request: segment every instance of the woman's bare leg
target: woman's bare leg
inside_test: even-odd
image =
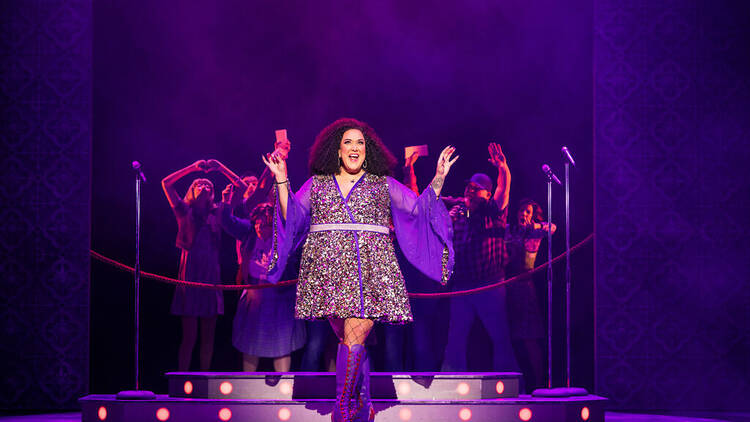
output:
[[[243,353],[243,372],[256,372],[258,365],[259,361],[259,357],[246,354]]]
[[[285,356],[274,358],[273,363],[275,372],[289,372],[291,367],[291,355],[285,355]]]
[[[193,349],[195,345],[197,337],[197,317],[184,316],[181,318],[182,322],[182,337],[178,352],[178,369],[181,373],[189,370]]]
[[[331,372],[336,372],[336,356],[332,353],[326,358],[327,366],[326,371]]]
[[[215,317],[204,317],[200,318],[201,328],[200,351],[200,363],[201,371],[208,371],[210,368],[214,347],[215,330],[217,318]]]

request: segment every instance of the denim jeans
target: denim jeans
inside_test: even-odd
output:
[[[489,335],[493,348],[493,371],[501,372],[518,371],[519,367],[515,357],[511,341],[506,311],[506,294],[504,286],[490,290],[470,295],[451,297],[450,302],[450,320],[448,332],[448,342],[446,347],[442,370],[448,372],[460,372],[467,371],[467,359],[468,337],[475,317],[478,317]]]

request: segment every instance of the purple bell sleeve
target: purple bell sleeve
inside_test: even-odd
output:
[[[453,230],[452,221],[444,204],[439,199],[432,188],[428,187],[418,196],[408,188],[389,176],[387,181],[391,200],[391,211],[396,237],[403,252],[408,261],[428,277],[445,284],[452,274],[454,262],[453,237]]]
[[[268,269],[268,281],[272,283],[279,283],[289,257],[302,243],[305,239],[309,230],[310,222],[310,191],[313,179],[309,178],[296,193],[289,192],[286,221],[281,215],[278,204],[279,200],[278,192],[275,192],[274,231],[272,259]]]

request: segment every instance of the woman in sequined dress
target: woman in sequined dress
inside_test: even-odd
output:
[[[285,160],[274,154],[262,158],[275,177],[278,190],[275,256],[269,272],[269,281],[277,281],[292,250],[304,243],[300,268],[295,313],[301,319],[328,319],[340,341],[337,356],[337,399],[332,415],[333,420],[373,420],[374,412],[369,398],[369,365],[364,343],[375,321],[396,324],[411,322],[412,317],[404,282],[389,235],[389,225],[393,225],[399,245],[410,262],[429,277],[445,284],[452,270],[453,260],[451,219],[439,196],[446,176],[458,157],[453,158],[455,147],[446,147],[439,156],[435,178],[420,196],[388,175],[396,160],[369,125],[354,119],[339,119],[327,127],[318,135],[312,148],[309,163],[312,176],[296,193],[290,192]]]

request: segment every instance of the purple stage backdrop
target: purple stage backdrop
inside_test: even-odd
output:
[[[748,78],[750,29],[750,9],[746,2],[596,0],[595,5],[596,152],[597,308],[597,392],[612,399],[613,407],[643,409],[711,409],[748,408],[750,393],[750,270],[747,263],[750,252],[749,228],[750,192],[745,169],[749,160],[750,110]]]
[[[0,188],[0,281],[0,409],[43,409],[76,408],[78,398],[89,389],[89,261],[92,41],[91,2],[62,0],[53,2],[0,1],[0,144],[3,182]]]

